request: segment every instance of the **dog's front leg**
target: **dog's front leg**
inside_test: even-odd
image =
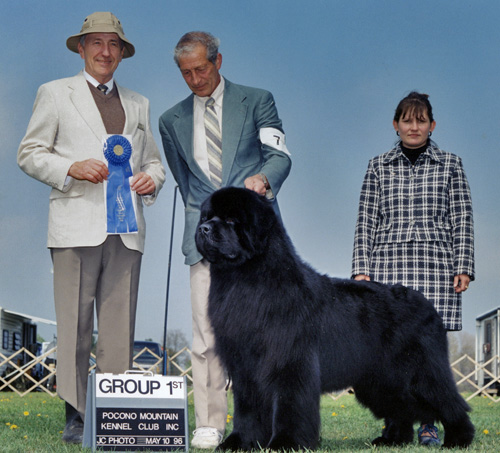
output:
[[[272,436],[266,448],[274,450],[288,450],[311,449],[315,448],[319,442],[320,422],[319,406],[320,402],[320,387],[319,368],[303,362],[296,366],[282,370],[281,378],[276,381],[273,394],[272,419]]]
[[[263,401],[261,397],[262,392],[257,389],[255,381],[247,374],[243,374],[241,372],[232,374],[233,385],[232,383],[234,404],[233,429],[232,433],[228,436],[218,448],[218,450],[227,450],[231,451],[244,450],[249,451],[254,449],[259,450],[263,448],[268,442],[271,436],[271,413],[269,401]]]

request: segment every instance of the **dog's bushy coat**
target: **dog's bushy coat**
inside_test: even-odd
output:
[[[265,198],[245,189],[225,188],[216,192],[204,202],[196,237],[197,248],[211,264],[211,283],[209,301],[209,315],[215,334],[217,351],[233,382],[234,400],[234,430],[219,447],[228,450],[315,448],[318,444],[320,425],[319,406],[321,393],[352,387],[358,400],[378,417],[385,419],[385,428],[374,444],[403,444],[413,441],[413,423],[431,420],[441,421],[445,429],[444,447],[467,446],[473,441],[474,429],[467,414],[469,407],[457,391],[449,364],[446,333],[439,316],[431,304],[420,293],[404,287],[334,278],[319,274],[298,257],[282,224]]]

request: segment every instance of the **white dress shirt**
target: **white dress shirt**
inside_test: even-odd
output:
[[[221,135],[222,137],[222,110],[224,89],[225,83],[222,76],[220,82],[214,91],[211,96],[200,97],[196,95],[194,96],[193,109],[193,147],[194,157],[199,166],[206,175],[210,178],[207,147],[206,140],[204,116],[206,101],[211,97],[213,98],[215,102],[214,107],[217,114]]]
[[[89,74],[83,69],[83,74],[86,80],[95,87],[97,88],[100,83],[93,77]],[[107,92],[108,94],[113,89],[114,83],[114,79],[112,78],[111,80],[104,84],[108,89]]]

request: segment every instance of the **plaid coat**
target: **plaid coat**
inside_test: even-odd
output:
[[[413,166],[403,153],[399,144],[393,149],[370,160],[362,187],[355,235],[352,266],[352,275],[367,274],[374,280],[389,284],[400,283],[421,291],[435,306],[448,330],[461,330],[461,296],[453,291],[453,276],[466,273],[474,280],[474,251],[472,206],[469,186],[459,157],[441,150],[432,142]]]

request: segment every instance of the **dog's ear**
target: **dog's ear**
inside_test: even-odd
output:
[[[278,220],[273,208],[272,203],[264,197],[257,194],[253,194],[250,201],[245,204],[246,216],[245,224],[241,226],[239,234],[242,245],[253,256],[263,254],[266,250],[273,231]]]

